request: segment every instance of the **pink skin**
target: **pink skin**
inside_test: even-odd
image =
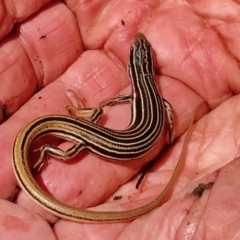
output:
[[[35,1],[28,2],[6,1],[9,5],[1,12],[2,26],[0,30],[1,43],[0,48],[0,102],[1,110],[0,143],[1,154],[0,169],[0,231],[0,239],[8,239],[15,236],[19,239],[73,239],[232,239],[239,235],[240,198],[239,173],[239,134],[240,75],[238,59],[240,57],[238,20],[240,12],[240,7],[237,1],[176,1],[144,1],[65,1],[66,5],[60,2]],[[13,194],[17,183],[12,169],[11,158],[12,145],[18,131],[27,123],[39,116],[50,114],[67,114],[66,106],[76,104],[66,89],[72,89],[77,93],[84,107],[97,106],[101,100],[130,92],[129,80],[126,71],[129,48],[134,35],[139,31],[143,32],[152,44],[155,56],[156,79],[161,93],[172,105],[175,111],[175,131],[178,138],[162,155],[160,160],[147,175],[138,192],[134,187],[139,175],[131,179],[143,165],[145,161],[122,163],[105,161],[85,152],[66,164],[49,158],[50,164],[36,179],[52,194],[61,201],[83,208],[93,207],[94,210],[121,210],[133,208],[145,204],[154,198],[163,189],[172,173],[181,150],[185,132],[196,108],[204,101],[209,108],[201,108],[192,135],[185,164],[177,183],[163,205],[148,214],[130,222],[110,224],[84,224],[59,219],[48,213],[28,198],[24,192],[20,192],[15,204],[5,200]],[[130,104],[104,108],[105,115],[101,121],[102,125],[123,130],[127,125],[130,114]],[[213,187],[205,190],[200,198],[193,196],[192,191],[201,183],[206,183],[214,181]],[[115,195],[122,195],[122,200],[112,201]],[[57,140],[64,149],[70,145]]]

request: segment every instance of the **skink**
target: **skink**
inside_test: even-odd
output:
[[[113,211],[107,212],[84,210],[67,205],[53,198],[40,188],[32,173],[29,162],[30,160],[28,155],[31,143],[37,138],[47,134],[51,134],[61,138],[73,141],[73,146],[65,151],[55,146],[45,145],[41,147],[41,154],[34,168],[40,171],[45,163],[46,155],[51,156],[65,161],[75,156],[85,149],[100,157],[114,161],[123,161],[138,160],[144,158],[153,159],[162,149],[167,132],[170,132],[170,142],[173,142],[173,119],[171,113],[171,107],[160,95],[157,88],[155,77],[153,58],[151,46],[143,34],[138,33],[135,37],[130,49],[128,71],[132,86],[132,95],[123,95],[101,102],[98,108],[92,109],[82,109],[82,114],[91,112],[89,119],[79,119],[64,115],[52,115],[41,117],[31,122],[22,129],[16,137],[13,149],[13,166],[16,177],[21,188],[37,203],[53,214],[66,219],[83,222],[110,222],[127,221],[135,218],[150,211],[159,205],[170,189],[182,163],[181,161],[171,180],[162,193],[153,201],[143,206],[131,210],[123,211]],[[102,108],[106,105],[112,105],[122,102],[128,102],[131,101],[131,117],[129,125],[125,130],[115,130],[104,127],[97,124],[103,113]]]

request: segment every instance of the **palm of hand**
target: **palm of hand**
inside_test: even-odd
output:
[[[194,3],[174,5],[166,2],[161,6],[156,0],[150,8],[141,3],[126,3],[122,2],[118,5],[110,1],[105,11],[99,6],[98,10],[91,3],[83,5],[68,1],[66,5],[59,3],[54,3],[40,9],[26,8],[28,12],[17,14],[24,14],[18,19],[27,19],[17,25],[14,32],[7,36],[7,27],[1,29],[2,42],[1,46],[2,78],[0,89],[6,115],[16,114],[8,118],[1,126],[0,142],[2,151],[1,172],[1,199],[9,197],[16,183],[10,162],[12,144],[17,133],[22,126],[38,116],[55,113],[66,114],[65,106],[71,104],[66,89],[74,89],[87,106],[96,106],[102,100],[130,90],[126,70],[120,63],[127,64],[129,47],[136,31],[143,31],[152,44],[155,54],[155,67],[160,90],[162,94],[174,107],[176,116],[176,135],[180,136],[186,129],[193,113],[199,104],[205,101],[211,109],[208,113],[204,110],[200,113],[202,117],[195,125],[185,165],[172,194],[164,205],[135,221],[108,225],[108,239],[132,237],[138,239],[145,238],[180,239],[184,236],[205,238],[232,239],[239,231],[235,224],[239,216],[237,200],[238,192],[237,176],[239,163],[238,158],[238,105],[239,75],[237,39],[237,28],[234,24],[230,25],[223,9],[214,8],[214,12],[210,12],[209,2],[198,4]],[[38,177],[59,200],[85,208],[97,205],[124,183],[125,183],[114,195],[130,196],[131,206],[127,197],[121,202],[108,200],[107,204],[94,208],[103,210],[116,207],[129,208],[136,204],[145,204],[161,191],[171,175],[182,147],[184,136],[179,139],[164,153],[159,162],[147,176],[139,192],[132,192],[136,179],[126,183],[140,168],[143,163],[118,164],[104,161],[90,155],[82,155],[71,164],[63,164],[53,160],[46,170]],[[6,239],[10,231],[21,239],[21,233],[26,238],[26,234],[36,234],[41,239],[79,239],[77,233],[85,239],[92,239],[95,235],[106,240],[105,225],[82,224],[60,220],[51,229],[45,220],[31,213],[40,212],[45,219],[54,222],[55,218],[37,207],[21,192],[17,200],[18,205],[1,200],[1,216],[4,229],[8,229],[2,239]],[[121,105],[106,110],[108,118],[101,123],[113,128],[124,128],[128,122],[129,108]],[[204,191],[201,198],[194,197],[191,193],[199,183],[206,183],[214,181],[213,188]],[[221,24],[214,18],[221,11]],[[44,88],[27,101],[39,88]],[[236,7],[227,2],[228,6],[238,11]],[[215,218],[221,208],[221,217]],[[63,147],[67,147],[67,143],[62,143]],[[231,235],[225,235],[231,229]],[[29,209],[24,210],[19,205]]]

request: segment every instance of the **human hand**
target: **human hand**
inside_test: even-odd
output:
[[[237,4],[227,2],[223,8],[220,3],[214,3],[220,8],[211,8],[209,1],[198,3],[192,2],[176,4],[166,2],[160,5],[156,0],[146,7],[146,3],[121,1],[119,5],[112,0],[107,3],[79,3],[75,1],[66,1],[66,5],[60,2],[49,3],[42,7],[40,2],[27,6],[22,4],[15,7],[20,12],[14,17],[20,21],[9,34],[12,21],[4,15],[5,23],[1,30],[1,84],[0,91],[2,106],[0,144],[2,151],[0,192],[2,199],[8,198],[13,194],[16,182],[11,163],[11,153],[14,140],[19,130],[27,123],[39,116],[50,114],[67,114],[66,106],[71,104],[71,95],[67,95],[67,89],[74,89],[86,107],[97,106],[100,101],[124,92],[130,92],[129,80],[126,71],[129,49],[133,37],[137,31],[143,32],[151,43],[155,53],[155,61],[156,77],[161,94],[172,104],[176,115],[175,132],[178,137],[184,133],[195,110],[202,102],[206,102],[210,109],[209,113],[203,110],[199,114],[203,117],[196,122],[189,147],[185,165],[171,195],[166,199],[166,203],[153,211],[131,222],[108,224],[85,224],[57,219],[37,206],[21,191],[15,205],[3,199],[0,203],[2,227],[1,231],[2,239],[15,236],[19,239],[57,239],[92,239],[97,237],[101,239],[126,239],[128,235],[133,239],[179,239],[199,236],[209,239],[231,239],[238,234],[238,228],[234,226],[238,215],[238,190],[237,177],[239,161],[234,159],[238,157],[238,111],[239,75],[237,39],[237,26],[229,23],[229,16],[226,9],[235,9],[237,17]],[[56,198],[80,208],[85,208],[98,205],[109,196],[106,202],[93,210],[128,209],[148,203],[163,189],[170,177],[178,159],[184,139],[184,134],[161,156],[158,163],[147,175],[138,191],[134,189],[138,176],[127,182],[141,167],[143,163],[118,163],[105,161],[89,154],[82,154],[68,165],[51,159],[51,163],[37,178]],[[130,105],[121,105],[106,109],[107,118],[103,119],[102,124],[114,128],[125,128],[129,119]],[[215,182],[213,187],[203,192],[202,197],[198,198],[191,193],[199,183]],[[112,201],[114,195],[123,195],[122,200]],[[55,223],[52,229],[48,222]],[[221,209],[221,217],[216,217]],[[36,211],[41,217],[34,215]]]

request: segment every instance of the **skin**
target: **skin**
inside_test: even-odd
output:
[[[16,235],[20,239],[61,239],[107,239],[147,239],[234,239],[239,233],[239,218],[240,214],[239,199],[239,137],[240,131],[238,125],[240,97],[239,64],[240,52],[238,41],[240,34],[237,19],[240,12],[240,7],[238,2],[221,1],[212,5],[206,0],[175,4],[171,1],[165,1],[160,5],[157,0],[150,3],[121,1],[121,5],[114,5],[113,1],[81,3],[77,1],[45,3],[36,0],[28,6],[24,5],[7,6],[8,11],[1,12],[5,27],[0,29],[0,102],[2,110],[0,132],[0,145],[2,158],[0,162],[0,233],[3,240]],[[84,208],[93,207],[98,210],[127,209],[146,204],[162,190],[171,175],[181,150],[185,132],[196,108],[204,101],[204,106],[200,108],[189,146],[185,165],[171,195],[166,199],[166,203],[150,213],[131,222],[108,224],[81,224],[58,219],[42,210],[21,191],[14,204],[7,200],[13,193],[17,183],[12,170],[11,159],[12,144],[19,130],[28,122],[39,116],[50,114],[67,114],[66,106],[76,104],[68,89],[75,91],[84,107],[97,106],[101,100],[115,96],[120,93],[130,93],[130,88],[126,68],[129,50],[134,34],[139,31],[143,32],[152,44],[155,54],[156,77],[161,94],[171,103],[175,111],[175,135],[180,138],[159,157],[159,161],[147,175],[138,192],[134,187],[139,176],[132,178],[145,163],[143,162],[115,163],[103,160],[86,153],[82,154],[66,164],[49,158],[50,165],[35,179],[59,200]],[[118,129],[124,129],[128,123],[130,106],[126,104],[105,108],[101,124]],[[191,195],[192,191],[201,183],[206,183],[214,181],[213,187],[205,190],[201,198]],[[49,139],[63,148],[69,148],[69,143],[54,139]],[[123,196],[122,200],[112,201],[115,195]],[[42,145],[46,139],[37,144]],[[106,199],[106,204],[101,204]]]

